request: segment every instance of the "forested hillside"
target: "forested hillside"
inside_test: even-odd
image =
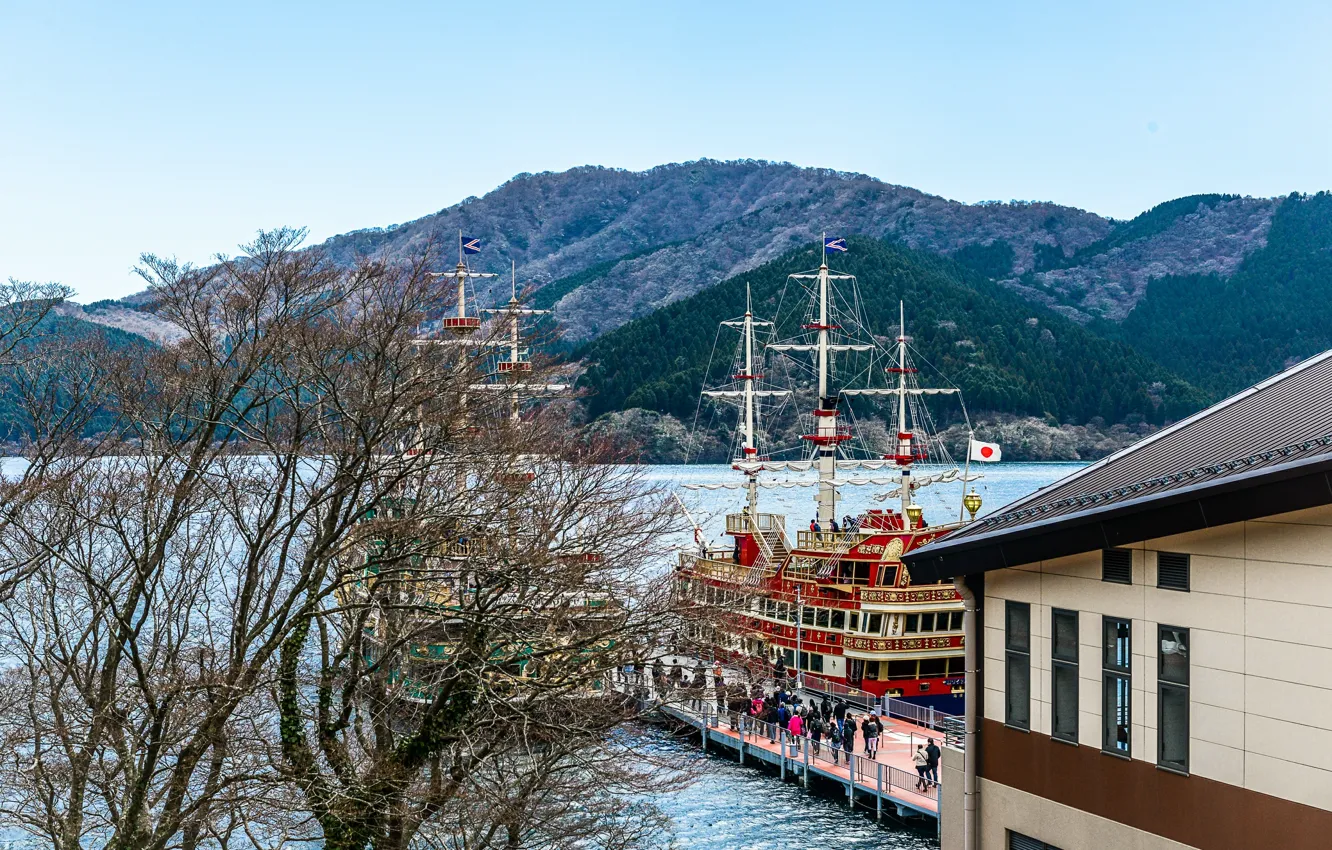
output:
[[[896,335],[898,300],[908,304],[907,327],[917,353],[961,389],[972,411],[995,411],[1044,417],[1056,422],[1082,422],[1099,417],[1110,423],[1136,418],[1157,424],[1190,413],[1205,401],[1202,393],[1120,342],[1109,341],[1052,312],[1032,304],[960,264],[942,257],[866,238],[850,239],[851,252],[835,259],[838,269],[858,276],[865,311],[875,335]],[[818,265],[819,255],[813,248],[792,251],[778,260],[625,325],[577,352],[590,365],[581,383],[590,393],[589,414],[642,407],[684,418],[692,417],[719,322],[743,313],[746,281],[752,286],[756,315],[771,316],[788,274]]]
[[[1234,392],[1298,361],[1332,347],[1332,194],[1322,192],[1310,196],[1291,195],[1277,209],[1264,247],[1249,255],[1237,272],[1228,278],[1217,275],[1168,276],[1152,281],[1142,301],[1120,326],[1104,328],[1179,374],[1218,395]]]

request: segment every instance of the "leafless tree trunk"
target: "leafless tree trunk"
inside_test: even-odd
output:
[[[15,578],[0,605],[0,823],[42,837],[59,850],[98,844],[119,849],[272,846],[307,836],[333,847],[570,847],[590,835],[603,847],[640,846],[656,815],[629,799],[659,782],[624,754],[634,743],[615,729],[632,711],[599,688],[611,668],[640,656],[672,618],[668,597],[649,579],[657,544],[675,518],[638,476],[552,419],[509,422],[509,392],[490,389],[491,341],[484,330],[468,345],[419,345],[420,329],[448,306],[448,289],[431,278],[429,250],[401,265],[367,261],[343,270],[300,246],[302,231],[265,232],[240,255],[202,270],[146,255],[143,264],[161,315],[184,329],[181,341],[146,352],[104,352],[79,362],[64,384],[33,374],[25,378],[24,405],[37,426],[24,454],[47,471],[41,479],[8,482],[0,557]],[[77,440],[95,416],[98,439]]]

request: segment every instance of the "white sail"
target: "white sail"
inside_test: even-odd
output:
[[[787,390],[754,390],[750,391],[742,390],[704,390],[701,394],[708,397],[727,398],[744,398],[748,392],[752,397],[759,398],[766,398],[783,397],[791,395],[793,391]]]

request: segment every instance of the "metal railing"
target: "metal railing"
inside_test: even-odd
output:
[[[848,550],[861,540],[865,535],[858,531],[817,531],[802,530],[797,532],[797,548],[825,551],[836,551],[840,546],[845,546]]]
[[[759,532],[774,531],[784,532],[785,516],[773,514],[759,513],[755,515],[755,523],[748,522],[750,515],[746,513],[738,513],[726,515],[727,533],[748,533],[756,528]]]
[[[825,679],[817,675],[804,672],[801,676],[803,690],[841,699],[867,709],[879,702],[879,697],[869,692]]]

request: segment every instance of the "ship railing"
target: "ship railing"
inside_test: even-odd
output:
[[[801,673],[802,689],[812,693],[840,699],[866,709],[879,703],[879,697],[869,692],[832,681],[810,673]]]
[[[784,532],[785,516],[781,515],[762,513],[753,515],[754,522],[750,523],[750,516],[747,512],[726,515],[726,532],[731,533],[750,533],[755,530],[759,532],[777,531]]]
[[[747,567],[726,559],[703,557],[693,552],[680,552],[680,567],[702,577],[737,584],[750,583],[756,572],[760,580],[775,575],[775,568],[762,568],[757,564]]]
[[[833,748],[826,737],[816,743],[808,735],[792,736],[787,732],[788,741],[796,736],[800,739],[801,757],[807,749],[811,763],[823,770],[840,767],[848,770],[848,777],[858,784],[875,786],[881,795],[895,788],[934,801],[938,801],[938,786],[924,783],[918,773],[906,771],[878,760],[869,758],[863,753],[865,738],[858,733],[852,744],[863,752],[849,752],[839,747]],[[916,743],[926,743],[913,733],[907,743],[881,736],[878,743],[878,753],[908,753],[914,750]]]
[[[857,530],[849,531],[812,531],[805,530],[797,532],[797,549],[836,552],[840,550],[844,552],[853,547],[869,533]]]

